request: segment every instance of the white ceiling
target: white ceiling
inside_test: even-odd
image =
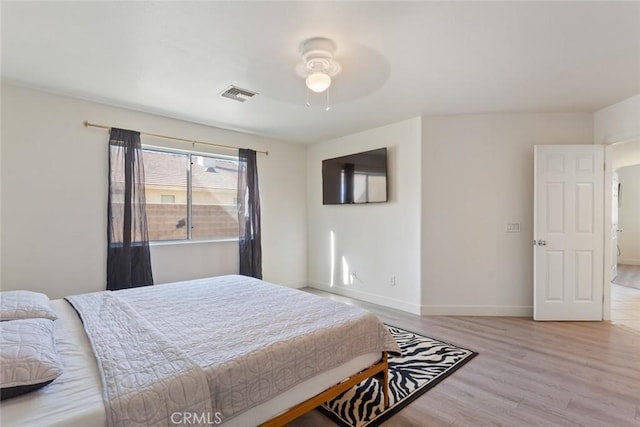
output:
[[[2,78],[11,82],[200,123],[258,134],[273,138],[304,143],[323,140],[422,115],[509,112],[594,111],[640,93],[640,2],[190,2],[2,2]],[[337,45],[335,56],[344,66],[331,87],[332,109],[326,113],[322,95],[312,95],[312,107],[305,107],[306,92],[303,80],[295,74],[301,41],[316,36],[330,37]],[[231,83],[261,93],[251,100],[241,104],[217,95]]]

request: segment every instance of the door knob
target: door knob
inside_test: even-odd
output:
[[[547,242],[546,244],[546,241],[542,240],[538,240],[537,243],[538,246],[546,246]]]

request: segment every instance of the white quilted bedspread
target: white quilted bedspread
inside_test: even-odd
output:
[[[211,413],[211,409],[206,378],[201,368],[195,363],[178,347],[172,344],[147,321],[136,313],[128,304],[124,303],[113,292],[102,292],[69,297],[67,299],[80,314],[94,351],[101,373],[107,422],[109,426],[133,427],[137,426],[170,425],[172,413]]]
[[[151,410],[156,418],[169,417],[175,411],[202,413],[218,413],[223,422],[312,377],[363,354],[381,351],[400,352],[396,342],[379,319],[364,310],[310,294],[242,276],[224,276],[148,287],[81,295],[67,298],[81,315],[99,361],[105,385],[105,402],[111,425],[129,424],[149,415],[143,412]],[[201,389],[208,386],[207,402]],[[161,410],[163,404],[171,408]]]

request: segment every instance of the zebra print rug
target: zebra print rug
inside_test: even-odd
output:
[[[389,356],[389,406],[385,411],[383,403],[383,395],[379,382],[371,377],[317,408],[340,426],[355,427],[376,426],[385,421],[428,390],[433,387],[473,358],[477,353],[392,326],[387,326],[403,351],[401,356]]]

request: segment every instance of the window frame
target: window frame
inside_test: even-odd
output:
[[[230,155],[192,150],[188,150],[170,147],[141,144],[141,148],[144,156],[144,151],[152,151],[170,154],[187,156],[187,239],[149,240],[150,246],[172,245],[205,243],[226,242],[235,242],[239,241],[239,236],[235,237],[228,237],[193,239],[192,234],[193,225],[192,212],[192,164],[193,166],[192,156],[199,156],[213,158],[217,158],[239,162],[239,155]]]

